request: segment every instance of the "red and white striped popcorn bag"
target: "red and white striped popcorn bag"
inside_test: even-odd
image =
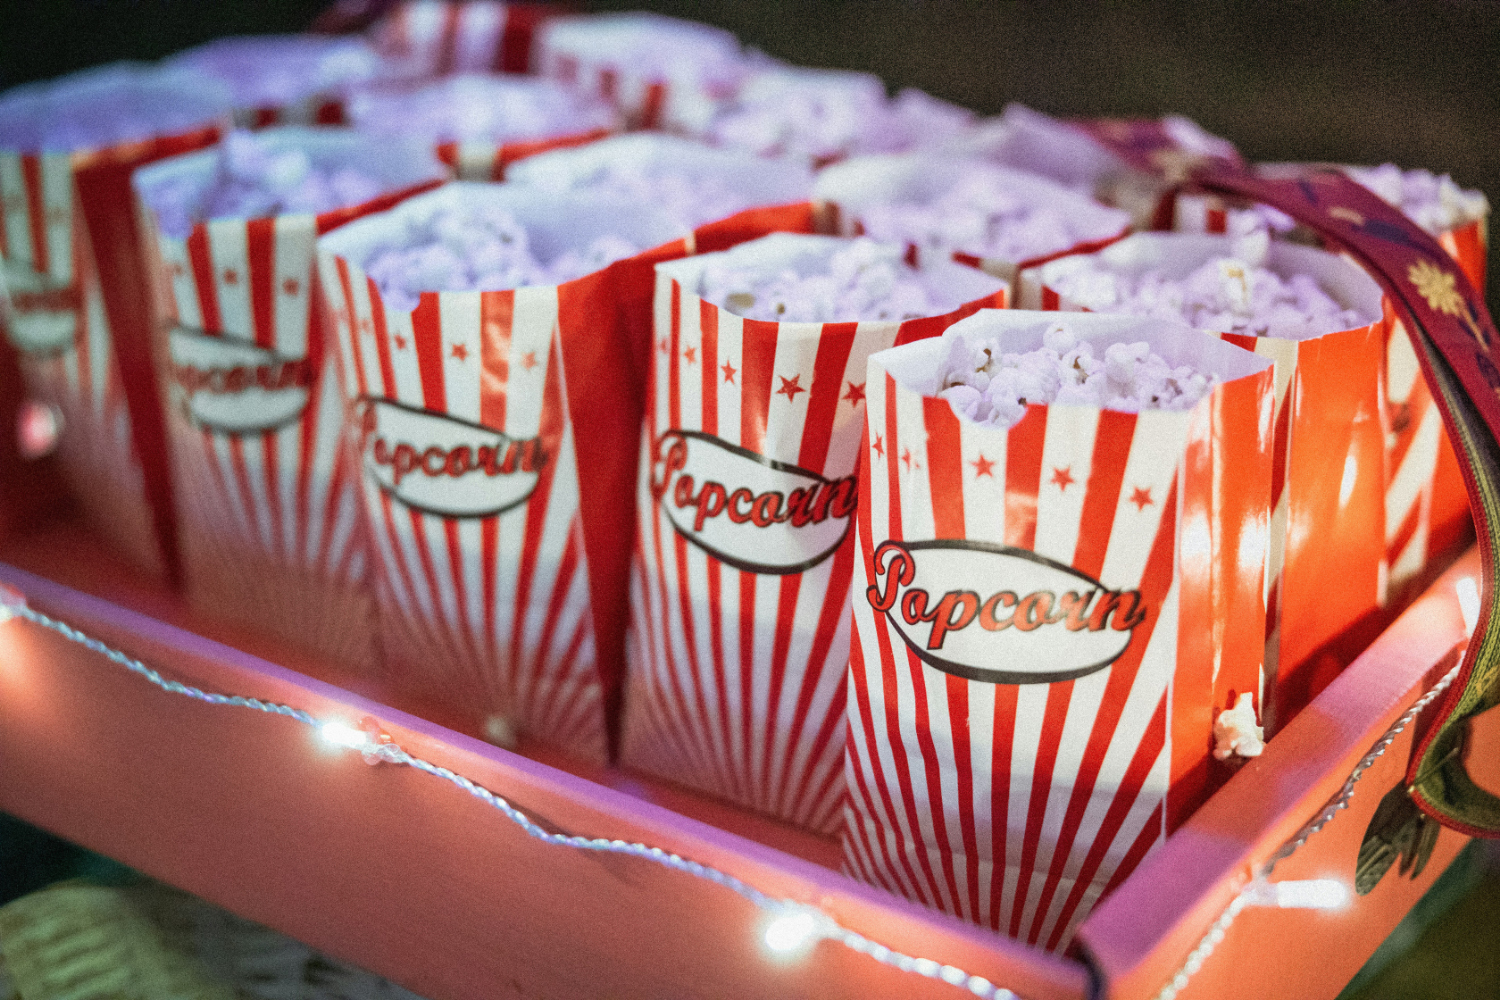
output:
[[[454,169],[459,180],[502,181],[513,163],[541,153],[593,143],[621,130],[624,121],[612,106],[592,96],[579,94],[553,81],[518,75],[466,74],[434,80],[384,82],[361,88],[348,102],[348,118],[356,127],[373,134],[429,137],[440,159]]]
[[[993,277],[943,260],[923,270],[921,279],[943,299],[965,303],[947,314],[902,322],[778,323],[741,317],[697,295],[705,268],[718,264],[775,271],[823,265],[847,240],[777,233],[727,251],[658,265],[655,306],[657,336],[638,496],[641,524],[631,597],[632,627],[622,762],[815,831],[833,835],[841,824],[845,668],[848,655],[848,598],[854,555],[852,531],[867,357],[898,342],[932,336],[976,310],[997,305],[1003,286]]]
[[[850,671],[846,871],[863,880],[1046,949],[1063,949],[1100,895],[1119,882],[1226,776],[1230,765],[1211,760],[1217,714],[1257,689],[1264,613],[1263,574],[1271,473],[1270,363],[1169,320],[1081,314],[1066,322],[1100,357],[1111,343],[1145,341],[1172,365],[1188,364],[1220,381],[1191,411],[1118,412],[1088,405],[1030,404],[1019,422],[1005,430],[967,421],[937,395],[940,366],[955,338],[1019,353],[1039,348],[1054,316],[1008,310],[981,312],[934,339],[875,354],[869,364]]]
[[[1009,301],[1014,301],[1016,279],[1020,272],[1061,256],[1094,251],[1125,236],[1129,232],[1130,216],[1038,175],[989,164],[979,160],[916,153],[862,156],[845,161],[820,172],[813,191],[821,229],[842,234],[866,233],[881,240],[903,239],[913,260],[932,254],[944,255],[997,276],[1011,285]],[[1033,246],[1022,255],[999,256],[973,245],[957,245],[937,232],[926,233],[920,242],[905,236],[901,222],[876,223],[876,214],[893,205],[925,206],[934,203],[965,181],[981,177],[1026,208],[1047,212],[1064,221],[1076,239],[1053,240]]]
[[[556,9],[545,3],[505,3],[498,0],[409,0],[400,4],[370,29],[372,44],[394,77],[421,78],[468,72],[524,73],[530,71],[535,28]]]
[[[137,166],[214,143],[227,119],[230,99],[215,82],[190,73],[157,71],[134,64],[117,64],[49,83],[31,85],[0,96],[0,317],[11,346],[17,350],[29,395],[55,410],[63,427],[57,450],[66,479],[89,520],[137,567],[158,575],[176,574],[175,523],[159,396],[151,361],[151,306],[130,176]]]
[[[623,196],[647,198],[693,232],[693,249],[699,253],[717,252],[774,231],[811,233],[813,224],[810,196],[814,184],[811,171],[803,164],[782,160],[766,160],[733,150],[718,149],[681,137],[659,133],[634,133],[612,137],[572,149],[546,152],[515,164],[506,175],[509,181],[548,190],[591,190]]]
[[[1382,414],[1384,326],[1379,286],[1349,259],[1309,247],[1270,240],[1266,267],[1283,279],[1308,274],[1337,304],[1358,314],[1359,326],[1301,340],[1274,335],[1214,334],[1275,362],[1274,424],[1276,444],[1269,551],[1264,723],[1271,733],[1286,725],[1369,641],[1365,631],[1386,599],[1385,550],[1385,452]],[[1236,241],[1228,236],[1140,233],[1092,255],[1056,260],[1022,276],[1021,306],[1071,310],[1085,307],[1053,289],[1071,274],[1096,269],[1131,277],[1150,272],[1180,280],[1215,258],[1234,258]]]
[[[375,79],[384,72],[379,58],[367,41],[354,37],[303,34],[219,38],[173,56],[165,64],[184,67],[220,81],[234,93],[234,123],[240,128],[260,128],[278,124],[312,124],[335,125],[344,123],[344,101],[350,89]]]
[[[302,151],[318,170],[350,168],[368,172],[388,192],[370,201],[320,214],[289,213],[257,218],[218,218],[165,232],[159,211],[183,212],[182,199],[199,199],[214,185],[221,161],[217,149],[172,158],[139,171],[133,183],[152,220],[149,243],[162,295],[157,356],[167,400],[167,429],[172,449],[186,589],[189,599],[217,617],[276,635],[346,667],[368,673],[376,664],[371,603],[364,577],[368,557],[359,514],[358,473],[346,456],[344,407],[315,264],[317,237],[348,221],[383,209],[444,179],[446,172],[423,143],[378,141],[349,130],[285,126],[259,132],[259,143],[270,152]]]
[[[1386,318],[1385,349],[1385,418],[1387,425],[1387,481],[1385,534],[1390,593],[1393,597],[1417,584],[1467,539],[1472,529],[1467,494],[1454,450],[1397,310],[1387,301],[1383,304]],[[1483,291],[1487,248],[1485,211],[1466,213],[1459,221],[1424,224],[1451,255],[1474,287]],[[1265,207],[1233,204],[1219,195],[1189,191],[1177,194],[1172,228],[1185,232],[1223,233],[1238,222],[1236,215],[1266,213]],[[1357,180],[1376,172],[1367,168],[1343,168]],[[1377,191],[1382,197],[1401,208],[1399,191]],[[1257,170],[1272,173],[1289,169],[1287,164],[1258,165]],[[1289,227],[1292,219],[1276,220]]]
[[[716,107],[733,94],[748,67],[736,36],[720,28],[652,13],[632,12],[560,17],[546,21],[536,30],[533,54],[534,72],[606,99],[622,110],[632,128],[677,128],[706,121]]]
[[[319,239],[320,270],[334,312],[346,399],[351,403],[365,512],[369,520],[381,642],[390,683],[447,707],[497,741],[533,739],[579,757],[602,761],[608,750],[606,715],[617,702],[622,675],[629,558],[635,519],[633,492],[643,391],[627,340],[637,328],[625,314],[650,307],[620,291],[624,274],[687,251],[678,228],[646,206],[575,195],[550,195],[513,186],[454,183],[343,227]],[[572,281],[493,292],[423,292],[415,309],[397,308],[364,269],[376,250],[402,246],[409,221],[479,206],[505,209],[526,229],[532,246],[544,261],[607,234],[653,249]]]

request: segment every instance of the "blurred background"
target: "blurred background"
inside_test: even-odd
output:
[[[1428,168],[1500,198],[1500,4],[1492,0],[1419,0],[1374,4],[1343,0],[1292,3],[1267,0],[1204,0],[1193,4],[1049,3],[1044,6],[976,0],[582,0],[571,5],[579,10],[646,9],[720,25],[771,55],[796,63],[874,71],[894,89],[911,85],[989,115],[1013,100],[1061,116],[1153,116],[1178,112],[1233,140],[1251,160],[1322,160]],[[118,58],[155,58],[220,35],[301,30],[323,9],[325,0],[0,0],[0,89]],[[1491,289],[1490,312],[1500,312],[1500,295]]]
[[[874,71],[894,89],[912,86],[991,115],[1013,100],[1059,116],[1156,116],[1175,111],[1232,140],[1252,160],[1316,160],[1425,167],[1500,198],[1500,2],[1448,0],[1371,4],[1342,0],[1134,5],[1114,3],[1024,5],[966,0],[738,0],[729,4],[681,0],[573,3],[580,10],[645,9],[720,25],[771,55],[794,63]],[[220,35],[301,31],[324,8],[324,0],[0,0],[0,89],[120,58],[153,59]],[[1491,845],[1475,845],[1450,870],[1345,995],[1365,1000],[1500,997],[1500,856]],[[125,878],[108,863],[0,815],[0,903],[62,877]],[[1500,314],[1500,280],[1491,280],[1490,310]],[[1500,274],[1492,246],[1489,273]]]

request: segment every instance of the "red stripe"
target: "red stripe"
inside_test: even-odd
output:
[[[1032,878],[1035,873],[1036,857],[1059,748],[1074,685],[1073,680],[1048,685],[1039,745],[1031,779],[1030,795],[1027,808],[1024,837],[1015,893],[1012,902],[1008,933],[1012,937],[1021,937],[1020,926]]]
[[[562,611],[566,603],[569,591],[578,568],[581,532],[577,527],[576,517],[569,531],[567,541],[553,588],[549,598],[544,626],[535,648],[531,650],[535,658],[534,672],[541,677],[554,673],[554,669],[546,658],[551,651],[553,638],[563,618]],[[586,615],[580,622],[580,629],[589,625]]]
[[[1078,571],[1097,579],[1104,564],[1137,421],[1137,414],[1104,409],[1099,416],[1080,522],[1080,528],[1072,564]]]
[[[1105,857],[1165,746],[1167,697],[1163,695],[1106,813],[1061,910],[1047,945],[1048,950],[1055,948]],[[1052,895],[1052,890],[1061,879],[1062,867],[1054,862],[1047,891],[1038,907],[1034,933],[1039,931]],[[1148,845],[1162,835],[1160,815],[1164,804],[1158,803],[1154,812],[1155,824],[1148,822],[1145,828],[1150,834]],[[1130,869],[1123,860],[1120,868],[1127,874]],[[1118,868],[1111,878],[1123,876]],[[1060,845],[1057,853],[1062,855],[1064,848]]]
[[[991,795],[990,822],[993,865],[990,886],[990,902],[987,925],[998,931],[1001,925],[1004,880],[1009,863],[1009,806],[1014,735],[1019,687],[1015,685],[996,685],[992,732]]]
[[[772,389],[779,324],[773,322],[743,319],[741,387],[741,422],[740,445],[763,455],[766,451],[765,440]]]
[[[1301,381],[1299,374],[1294,372],[1285,394],[1280,402],[1280,411],[1277,415],[1272,458],[1272,477],[1270,507],[1273,514],[1280,501],[1285,485],[1289,460],[1289,451],[1291,416]]]
[[[437,49],[434,60],[434,75],[445,75],[454,71],[456,64],[457,45],[461,24],[461,14],[465,5],[449,0],[443,7],[443,21],[437,41]]]
[[[614,104],[618,95],[618,72],[612,68],[604,68],[599,71],[598,84],[598,92],[602,98]]]
[[[481,579],[484,623],[485,651],[489,663],[498,663],[497,614],[497,568],[499,561],[499,516],[483,518],[481,525]]]
[[[444,357],[440,308],[440,297],[437,293],[423,292],[420,297],[418,306],[412,311],[413,339],[416,352],[425,408],[437,412],[445,412],[447,408],[443,367]]]
[[[762,737],[760,801],[769,803],[773,786],[772,771],[775,760],[773,756],[782,746],[777,734],[781,732],[781,697],[785,679],[798,598],[803,574],[790,574],[781,577],[778,582],[775,624],[769,667],[770,673],[765,705],[766,719],[761,733]],[[762,664],[755,663],[756,670],[762,669]]]
[[[352,355],[355,379],[359,397],[369,394],[359,337],[359,323],[348,264],[344,258],[336,257],[335,264],[342,290],[344,306],[350,327],[348,338]],[[370,286],[373,294],[375,290],[371,281]]]
[[[391,351],[391,341],[382,297],[373,279],[367,278],[368,299],[371,311],[371,331],[376,350],[382,381],[382,394],[388,398],[394,399],[398,397],[398,390]],[[356,321],[353,335],[357,343],[359,338],[364,331],[362,321]]]
[[[327,303],[315,266],[308,276],[309,294],[309,314],[307,328],[307,356],[313,367],[313,380],[309,390],[309,403],[298,429],[298,469],[296,487],[296,551],[305,558],[313,556],[308,551],[308,534],[311,517],[311,492],[314,467],[319,457],[316,453],[316,434],[321,405],[342,406],[342,400],[336,395],[331,399],[324,399],[324,379],[330,359],[327,353],[327,338],[324,327]],[[340,491],[331,482],[324,504],[326,508],[337,508]],[[334,476],[338,477],[344,461],[344,448],[339,448],[334,457]],[[320,558],[314,564],[320,568],[326,565]]]
[[[923,397],[923,418],[929,442],[927,454],[931,505],[934,521],[934,537],[940,539],[961,539],[966,537],[963,492],[963,464],[959,421],[947,401],[936,397]]]
[[[266,535],[261,520],[261,509],[255,501],[250,488],[250,476],[244,460],[244,439],[238,435],[228,435],[227,440],[230,451],[231,463],[235,480],[235,488],[240,497],[250,523],[251,530],[255,533],[257,542]]]
[[[1430,480],[1419,493],[1417,499],[1400,523],[1399,527],[1388,544],[1386,550],[1388,563],[1394,564],[1409,544],[1421,526],[1423,510],[1423,500],[1433,487]]]
[[[1046,428],[1046,406],[1031,405],[1022,419],[1009,430],[1006,459],[1006,473],[1005,528],[1006,544],[1025,549],[1034,549],[1037,512],[1037,501]]]
[[[717,307],[699,299],[699,325],[701,337],[700,351],[702,382],[702,430],[711,435],[718,436],[718,390],[720,370],[717,364],[717,346],[719,311]],[[674,293],[679,285],[674,278],[673,283]]]
[[[647,86],[640,115],[640,129],[655,129],[661,127],[667,95],[667,86],[664,82],[654,81]]]
[[[751,763],[752,748],[755,744],[753,734],[754,710],[755,704],[753,678],[756,663],[755,654],[757,588],[758,575],[742,570],[739,574],[739,623],[738,640],[742,746],[744,750],[744,786],[748,789],[755,783]]]
[[[38,274],[50,274],[48,237],[46,223],[46,209],[42,181],[41,158],[36,154],[22,154],[20,158],[32,246],[33,268]]]
[[[218,305],[215,268],[209,248],[207,224],[200,223],[194,227],[186,242],[186,247],[192,272],[199,305],[200,327],[206,332],[215,333],[223,331]]]
[[[843,377],[848,365],[858,327],[858,323],[827,323],[822,326],[815,358],[812,383],[808,392],[807,409],[798,462],[802,467],[821,474],[824,470],[843,385]]]
[[[783,774],[775,801],[785,801],[785,790],[793,785],[790,764],[801,741],[816,690],[829,669],[828,656],[836,636],[850,627],[848,619],[849,593],[854,561],[854,539],[848,536],[833,556],[816,630],[805,664],[788,735],[782,742],[789,769]],[[813,770],[832,734],[826,717],[819,729],[818,739],[806,757],[806,770],[795,782],[795,795],[788,804],[794,807],[803,800]],[[847,664],[835,664],[834,668],[842,672]],[[831,714],[835,710],[831,704],[827,710]]]
[[[276,267],[274,229],[274,218],[264,218],[248,221],[246,228],[247,252],[254,341],[260,347],[274,350],[277,344],[274,305],[276,293]]]
[[[942,679],[946,685],[949,730],[953,745],[955,780],[955,793],[958,799],[960,832],[966,863],[965,869],[968,904],[966,915],[972,921],[980,918],[978,849],[974,799],[975,790],[971,755],[970,726],[969,683],[964,679],[945,674]]]
[[[1159,617],[1160,606],[1172,584],[1175,565],[1175,532],[1177,517],[1177,485],[1175,477],[1161,508],[1163,512],[1139,585],[1148,617],[1132,632],[1130,644],[1111,667],[1099,708],[1091,728],[1051,862],[1051,870],[1036,911],[1032,934],[1037,933],[1063,872],[1066,861],[1086,809],[1096,790],[1099,773],[1117,729]],[[1116,790],[1116,799],[1134,797],[1156,757],[1154,752],[1144,764],[1134,761]],[[1113,834],[1106,825],[1095,838],[1095,842],[1112,839]],[[1165,735],[1158,736],[1157,743],[1164,745]],[[1153,733],[1149,726],[1144,741]]]
[[[512,348],[515,291],[481,292],[480,299],[481,346],[480,423],[499,430],[505,427],[510,376],[510,356]],[[559,363],[555,358],[549,363],[548,390]]]
[[[1043,285],[1041,291],[1041,309],[1044,311],[1058,311],[1061,307],[1060,298],[1057,292],[1050,287]]]
[[[1148,853],[1152,847],[1160,841],[1164,809],[1159,805],[1150,816],[1127,853],[1106,885],[1101,895],[1108,895],[1131,874]]]
[[[1213,234],[1222,234],[1227,232],[1227,211],[1222,207],[1211,207],[1206,209],[1205,220],[1205,232]]]
[[[334,463],[333,471],[322,513],[323,522],[319,550],[315,559],[315,566],[324,567],[329,566],[340,506],[338,500],[346,489],[358,490],[358,457],[342,450]],[[347,548],[352,550],[358,547],[358,538],[365,519],[359,516],[364,511],[356,509],[356,531]],[[347,551],[341,560],[341,564],[350,558]],[[309,419],[305,424],[312,425],[316,421]],[[355,499],[356,505],[361,501],[356,493]],[[350,473],[353,472],[354,480],[350,483]]]
[[[943,767],[938,757],[932,734],[931,713],[923,663],[908,646],[904,651],[914,697],[913,722],[924,769],[930,821],[950,899],[954,906],[962,907],[961,897],[957,885],[952,845],[947,826],[943,787]],[[887,713],[893,725],[900,725],[893,707],[898,704],[899,696],[895,670],[887,672],[885,685]],[[916,820],[916,810],[912,807],[910,814],[913,832],[919,830]]]
[[[432,547],[428,541],[424,515],[416,510],[408,510],[414,541],[414,546],[431,601],[432,612],[441,645],[437,647],[451,662],[461,662],[462,658],[453,642],[455,630],[444,606],[436,569],[431,556]]]
[[[282,507],[280,485],[279,431],[265,431],[260,436],[264,466],[264,479],[271,530],[270,550],[275,553],[285,555],[284,517]]]
[[[652,521],[658,604],[662,629],[661,646],[667,683],[666,694],[672,705],[672,710],[681,728],[681,740],[685,747],[690,747],[687,755],[689,768],[704,770],[708,757],[699,741],[699,734],[689,721],[688,700],[682,689],[673,649],[673,630],[671,626],[671,602],[668,590],[667,569],[662,536],[662,516],[658,505],[654,505]],[[748,741],[748,723],[746,733]]]
[[[557,468],[559,445],[563,432],[563,407],[561,383],[561,360],[554,340],[548,364],[540,417],[539,436],[549,457],[540,471],[537,484],[527,504],[521,557],[518,569],[510,650],[511,663],[519,664],[525,652],[525,624],[527,613],[533,602],[532,589],[542,541],[546,531],[546,522]],[[553,601],[560,584],[554,581]],[[487,370],[482,378],[489,379]]]

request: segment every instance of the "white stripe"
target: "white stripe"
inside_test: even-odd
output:
[[[279,215],[274,219],[273,248],[274,273],[271,289],[274,304],[273,315],[275,324],[273,350],[283,358],[300,359],[307,356],[308,344],[309,304],[313,291],[316,236],[315,217],[308,214]]]
[[[0,150],[0,199],[4,204],[3,220],[8,251],[7,262],[31,267],[35,271],[29,225],[29,205],[26,196],[20,153]]]
[[[1441,415],[1436,405],[1429,405],[1413,434],[1411,443],[1399,467],[1395,472],[1386,490],[1386,524],[1385,539],[1387,546],[1394,542],[1405,520],[1425,489],[1430,484],[1436,469],[1442,433]]]
[[[46,153],[39,157],[44,217],[48,249],[47,271],[52,282],[61,285],[71,284],[73,277],[73,250],[74,200],[71,155],[67,153]]]
[[[209,257],[212,268],[214,286],[217,292],[221,327],[223,331],[253,341],[254,337],[252,314],[246,225],[243,220],[228,219],[207,222]]]
[[[1113,519],[1109,546],[1100,576],[1101,581],[1108,587],[1125,589],[1135,587],[1141,578],[1157,532],[1172,481],[1183,455],[1191,413],[1150,410],[1138,413],[1129,454]],[[1148,490],[1150,502],[1138,504],[1131,501],[1136,489]],[[1185,523],[1180,530],[1188,531]]]
[[[1087,494],[1093,451],[1102,411],[1094,407],[1050,406],[1046,409],[1046,426],[1037,496],[1037,518],[1034,549],[1037,553],[1065,564],[1071,564],[1076,553],[1082,513]]]

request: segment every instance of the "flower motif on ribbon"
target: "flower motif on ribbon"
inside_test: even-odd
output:
[[[1466,312],[1464,299],[1455,286],[1455,275],[1444,271],[1425,259],[1412,265],[1408,272],[1408,278],[1432,310],[1453,316],[1463,316]]]

